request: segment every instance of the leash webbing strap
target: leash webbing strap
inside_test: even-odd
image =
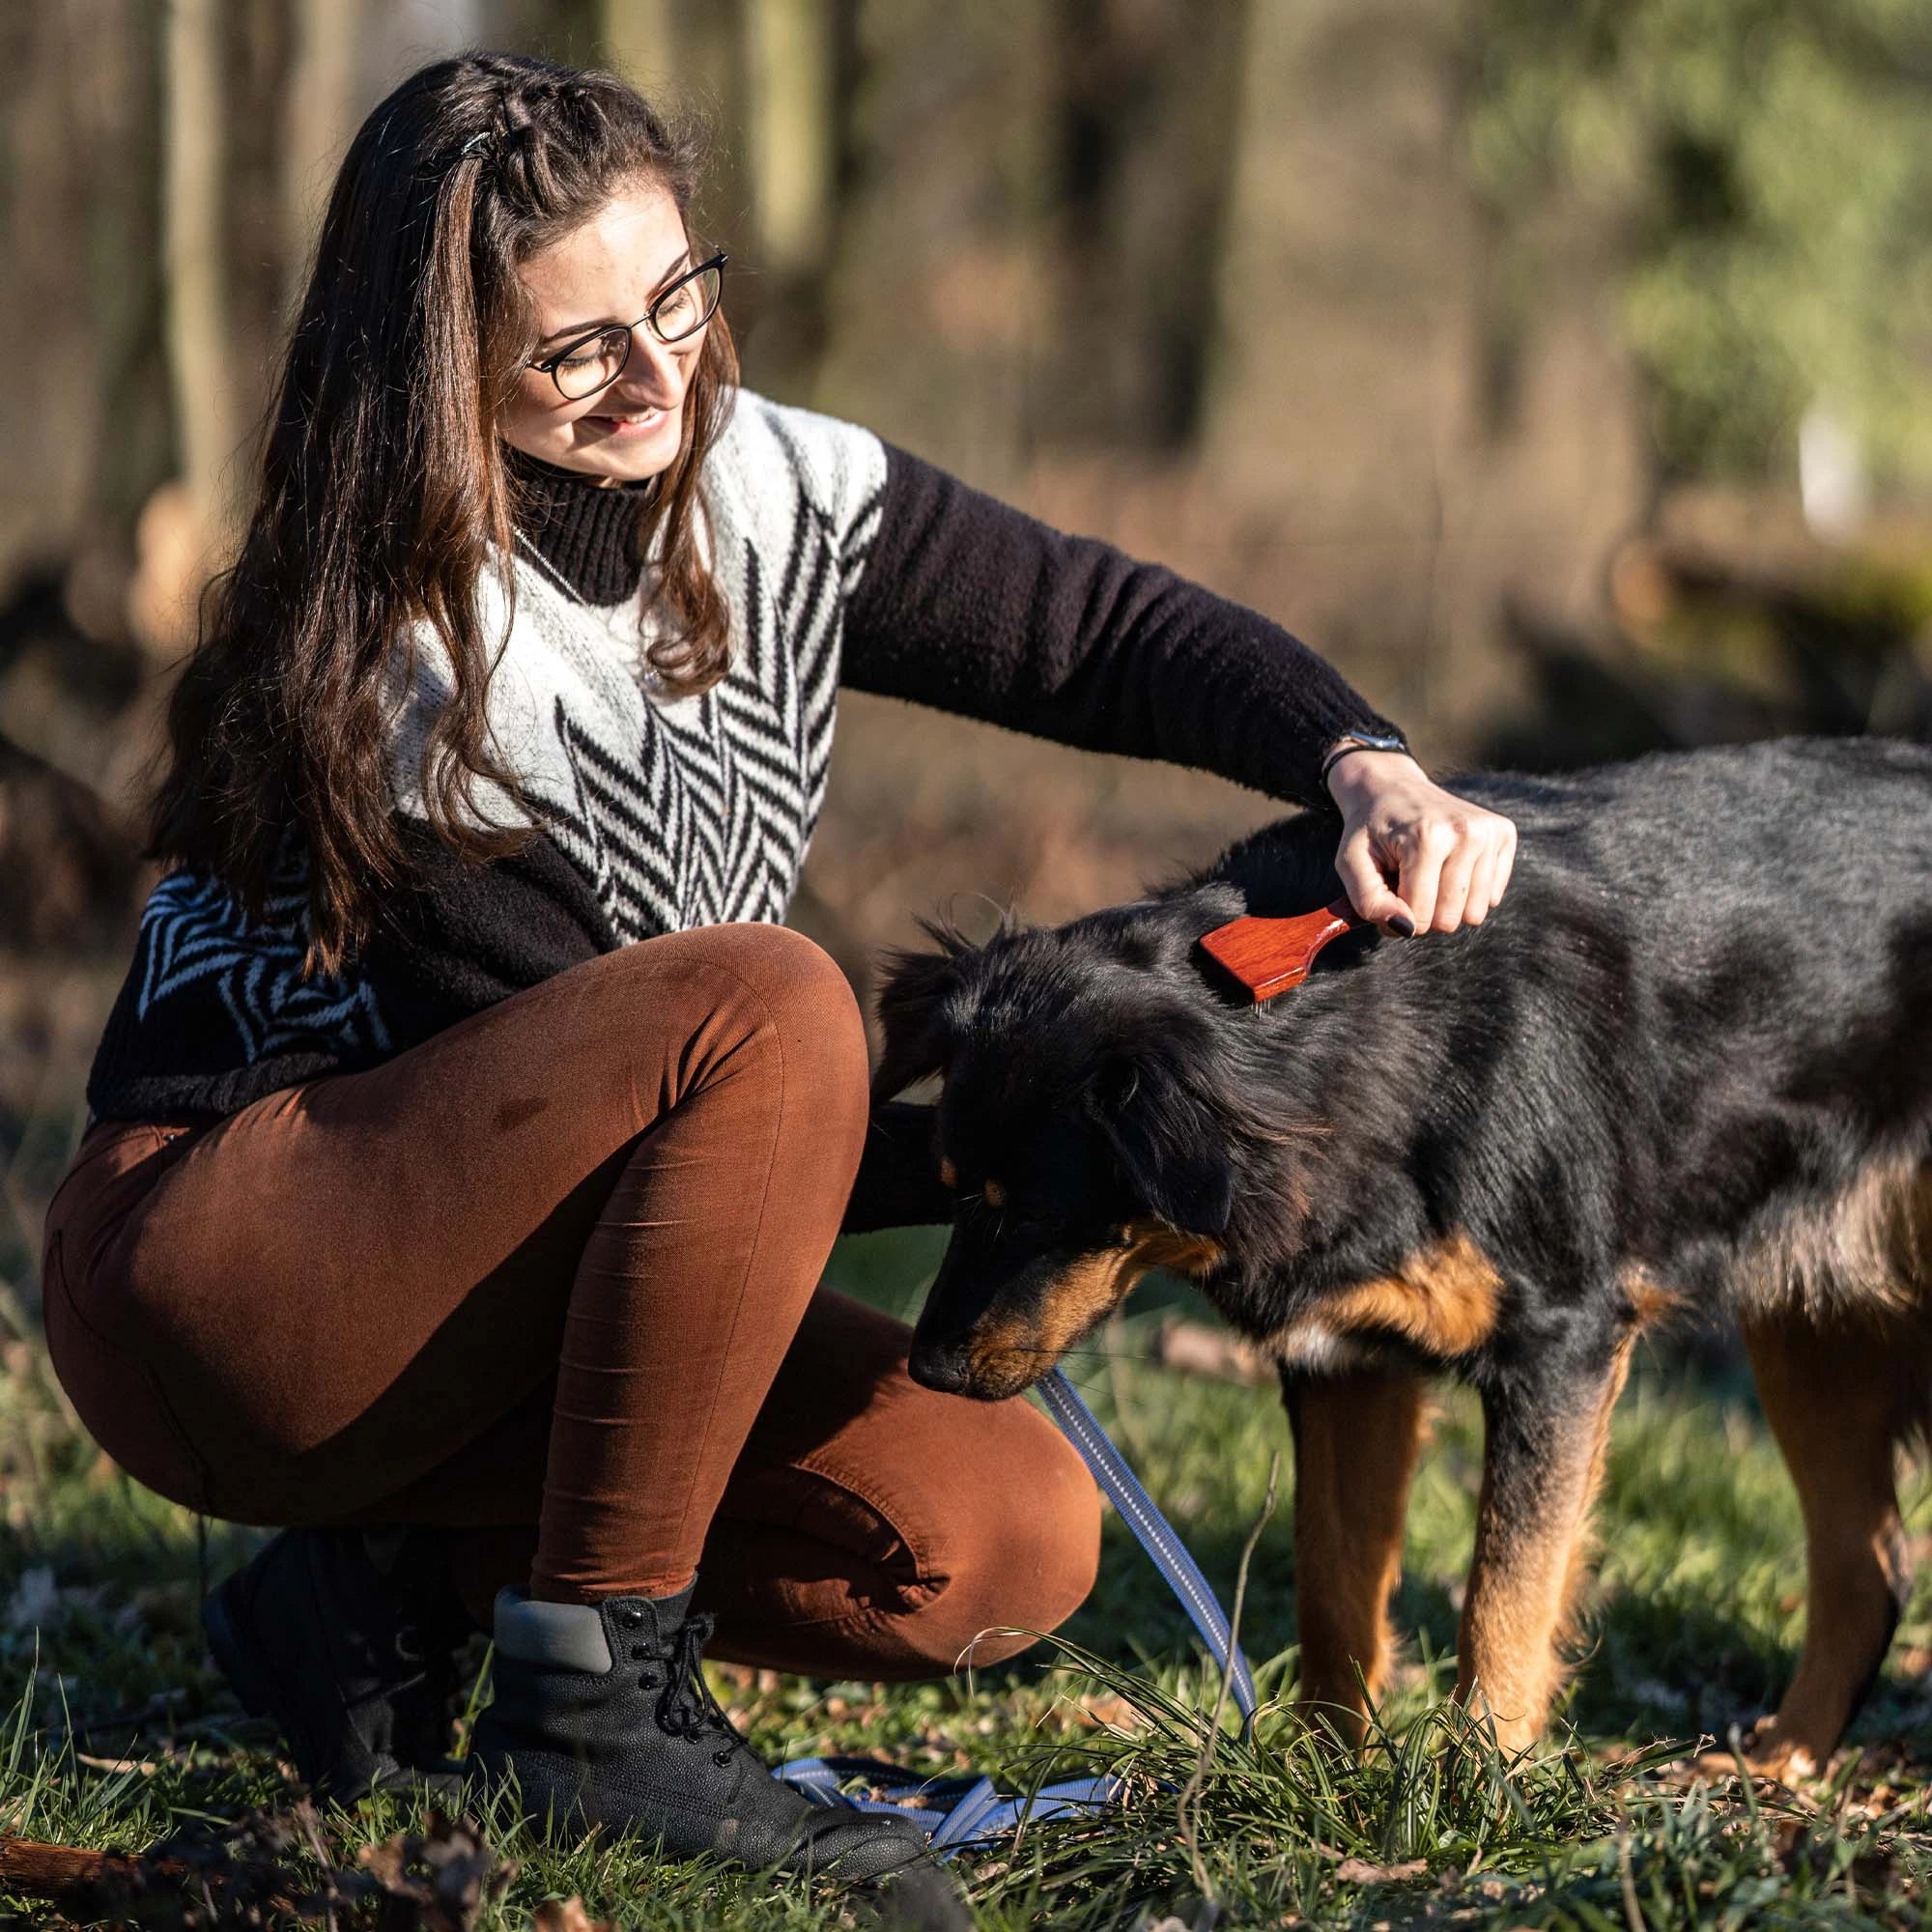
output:
[[[876,1758],[834,1756],[796,1759],[780,1766],[775,1775],[822,1808],[845,1808],[906,1819],[924,1831],[934,1850],[949,1855],[967,1846],[993,1842],[1012,1834],[1021,1824],[1102,1809],[1118,1798],[1118,1781],[1108,1776],[1061,1780],[1023,1797],[1001,1796],[991,1777],[971,1773],[927,1776]],[[865,1783],[871,1795],[856,1796],[845,1787],[854,1780]]]
[[[925,1831],[935,1851],[947,1856],[967,1845],[995,1841],[1013,1833],[1022,1823],[1102,1808],[1119,1797],[1118,1781],[1106,1776],[1056,1782],[1023,1798],[1001,1797],[990,1777],[969,1774],[928,1777],[883,1760],[857,1757],[812,1757],[788,1761],[775,1773],[816,1804],[904,1817]],[[1252,1720],[1258,1702],[1250,1669],[1214,1593],[1177,1532],[1166,1520],[1070,1382],[1056,1369],[1036,1385],[1044,1405],[1171,1588],[1223,1672],[1246,1727]],[[845,1787],[861,1778],[871,1788],[872,1796],[855,1796]]]
[[[1230,1673],[1230,1688],[1245,1725],[1252,1722],[1258,1701],[1248,1662],[1234,1641],[1230,1624],[1212,1589],[1183,1543],[1150,1497],[1123,1458],[1065,1375],[1056,1368],[1036,1386],[1048,1411],[1081,1456],[1096,1481],[1176,1595],[1217,1664]]]

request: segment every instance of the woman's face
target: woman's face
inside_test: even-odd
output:
[[[542,360],[575,337],[596,328],[636,324],[628,359],[616,381],[583,401],[566,401],[548,373],[526,367],[497,427],[504,441],[533,457],[613,483],[641,480],[666,470],[679,454],[683,405],[708,329],[668,346],[641,320],[662,289],[693,265],[684,222],[668,192],[642,182],[622,191],[594,215],[525,263],[519,273],[538,311],[540,337],[531,359]]]

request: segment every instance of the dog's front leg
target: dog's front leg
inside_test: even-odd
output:
[[[1421,1376],[1408,1366],[1373,1366],[1320,1377],[1285,1367],[1281,1382],[1295,1443],[1294,1514],[1296,1603],[1302,1708],[1334,1727],[1351,1746],[1360,1742],[1364,1723],[1363,1680],[1372,1697],[1380,1693],[1392,1651],[1385,1607],[1399,1571],[1408,1488],[1423,1433],[1424,1388]]]
[[[1629,1338],[1554,1372],[1511,1378],[1485,1391],[1486,1447],[1474,1554],[1462,1622],[1457,1696],[1489,1712],[1501,1746],[1516,1750],[1539,1738],[1563,1673],[1559,1646],[1580,1569],[1579,1552],[1602,1465],[1610,1414],[1628,1371]]]

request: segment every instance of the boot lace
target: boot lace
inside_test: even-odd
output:
[[[705,1681],[701,1666],[701,1652],[713,1634],[715,1619],[709,1612],[688,1615],[673,1637],[667,1678],[655,1711],[657,1722],[667,1733],[696,1742],[708,1732],[720,1733],[722,1742],[712,1756],[722,1766],[743,1742]],[[649,1653],[641,1647],[632,1650],[634,1660],[643,1660]],[[656,1678],[648,1673],[639,1680],[646,1689],[656,1683]]]

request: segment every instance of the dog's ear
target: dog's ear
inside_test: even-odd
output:
[[[1232,1215],[1236,1172],[1227,1134],[1209,1107],[1158,1058],[1130,1052],[1109,1057],[1089,1093],[1088,1105],[1111,1145],[1129,1183],[1154,1216],[1180,1232],[1210,1236],[1225,1235]]]
[[[940,922],[922,920],[921,923],[939,948],[935,952],[899,949],[887,952],[876,1008],[884,1034],[883,1055],[872,1079],[871,1095],[874,1105],[887,1101],[920,1079],[946,1069],[956,1036],[956,1022],[949,1011],[964,983],[963,964],[978,950],[954,928]]]

